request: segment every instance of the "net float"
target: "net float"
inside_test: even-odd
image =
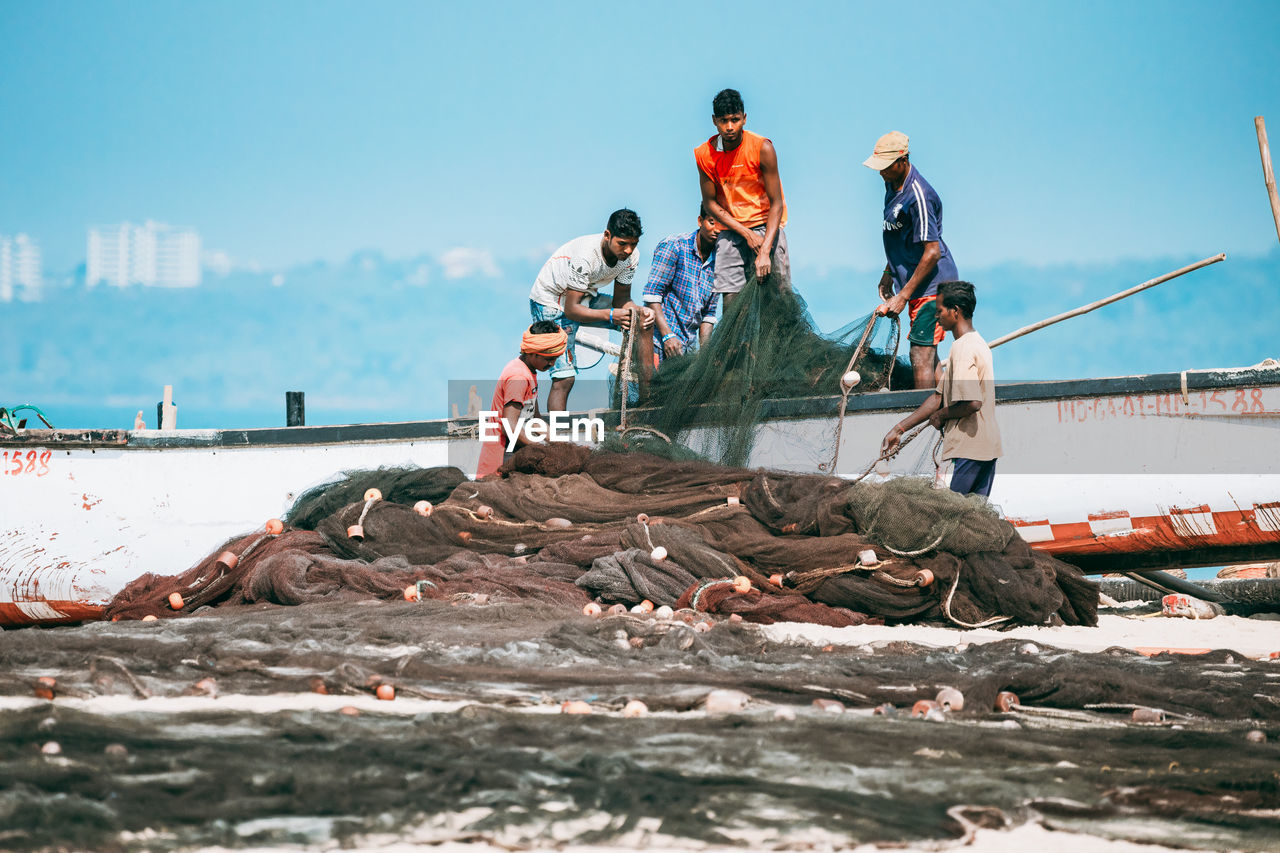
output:
[[[601,615],[602,610],[601,606],[595,602],[590,602],[583,606],[582,611],[584,615],[593,617]]]
[[[544,523],[545,527],[556,529],[562,529],[571,527],[573,523],[567,519],[559,517],[548,518]]]
[[[610,606],[607,611],[607,615],[621,615],[627,613],[627,608],[625,604],[617,603]]]
[[[649,516],[645,513],[641,513],[636,516],[636,521],[641,524],[647,524],[649,520]]]
[[[344,706],[338,710],[340,714],[348,716],[360,716],[360,711],[353,706]]]
[[[374,693],[379,700],[388,701],[394,700],[396,695],[395,689],[391,684],[379,684]]]
[[[470,543],[472,536],[471,532],[463,530],[458,532],[458,537],[461,542],[465,544]]]
[[[879,560],[874,550],[870,549],[859,551],[859,561],[862,566],[872,567],[879,564]]]
[[[185,603],[182,595],[177,592],[173,592],[168,597],[168,603],[171,609],[176,610],[181,610]]]
[[[783,586],[783,575],[776,573],[769,576],[769,583],[774,586],[780,588]]]
[[[364,530],[362,525],[357,524],[347,527],[347,534],[348,538],[357,541],[364,541]]]
[[[489,519],[494,515],[494,511],[490,506],[482,505],[476,509],[476,514],[480,519],[485,520]]]
[[[622,716],[629,718],[645,717],[648,713],[648,707],[644,702],[637,700],[628,701],[622,710]]]
[[[726,502],[728,506],[738,506],[741,502],[739,496],[728,496]]]
[[[643,599],[637,606],[644,612],[651,612],[654,610],[654,606],[653,602],[647,599]]]
[[[819,710],[830,713],[844,713],[846,708],[843,704],[837,700],[826,698],[815,698],[812,702],[813,707]]]
[[[917,587],[928,587],[934,582],[935,578],[934,574],[931,570],[925,569],[921,569],[916,575],[914,581]]]
[[[1165,712],[1159,709],[1151,708],[1135,708],[1132,712],[1131,718],[1133,722],[1144,723],[1160,723],[1165,722],[1166,718]]]
[[[416,513],[424,517],[428,517],[432,514],[433,506],[429,501],[421,500],[414,504],[413,508]]]
[[[561,704],[561,714],[578,715],[588,715],[592,713],[591,707],[587,702],[579,700],[569,700]]]
[[[873,708],[873,715],[892,717],[897,716],[897,708],[890,703],[884,703]]]
[[[667,549],[663,546],[656,546],[650,553],[651,558],[655,561],[661,561],[666,559],[668,555]]]
[[[729,617],[729,622],[734,623],[738,623],[743,621],[743,617],[737,613],[732,613]]]
[[[959,711],[963,709],[964,705],[964,698],[962,693],[958,690],[952,687],[944,687],[939,690],[935,700],[943,709],[950,711]]]
[[[933,700],[920,700],[913,704],[911,715],[912,718],[924,718],[932,711],[942,712],[942,708],[940,704]]]
[[[694,630],[699,633],[705,633],[710,631],[713,626],[711,622],[707,621],[699,621],[693,624]]]
[[[272,518],[265,523],[265,532],[271,535],[278,535],[282,533],[284,529],[284,524],[280,519]]]
[[[782,529],[782,533],[787,534],[793,533],[797,531],[798,525],[793,522],[784,525]]]
[[[736,576],[733,581],[733,586],[735,591],[741,594],[744,594],[750,592],[752,588],[751,580],[745,576]]]
[[[844,390],[850,390],[860,384],[861,378],[860,373],[855,370],[850,370],[841,376],[841,385]]]
[[[1265,743],[1267,739],[1266,733],[1258,729],[1253,729],[1246,733],[1245,738],[1248,742],[1255,743]]]
[[[42,676],[37,679],[37,683],[34,692],[36,697],[41,699],[50,700],[54,699],[54,690],[56,686],[56,679],[49,676]]]
[[[674,611],[669,605],[661,605],[652,612],[654,616],[659,619],[668,619],[672,618]]]
[[[148,614],[143,616],[141,621],[146,622],[150,622],[157,621],[157,616],[153,614]]]
[[[196,681],[191,691],[205,694],[213,698],[217,698],[218,693],[216,681],[211,677],[207,677]]]
[[[640,615],[644,615],[647,611],[638,604],[633,606],[629,610],[630,614]]]
[[[321,695],[328,695],[329,693],[327,686],[322,678],[318,676],[310,678],[309,685],[311,692]]]
[[[61,746],[55,741],[45,742],[41,748],[41,754],[53,756],[61,754],[62,750]]]
[[[238,563],[239,557],[231,551],[224,551],[216,558],[216,564],[228,571],[234,570]]]
[[[403,596],[406,601],[416,602],[421,600],[421,592],[416,584],[412,584],[405,587],[403,591]]]
[[[375,501],[382,500],[382,494],[378,488],[368,488],[364,494],[364,501]]]
[[[994,709],[999,712],[1006,713],[1012,711],[1020,704],[1019,697],[1014,693],[1007,691],[1002,691],[998,693],[995,702]]]

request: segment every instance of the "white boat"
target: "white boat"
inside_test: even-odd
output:
[[[174,574],[192,566],[232,535],[244,534],[287,512],[297,495],[348,470],[407,465],[453,465],[473,473],[480,446],[465,422],[440,420],[404,423],[219,430],[25,430],[0,441],[0,626],[61,623],[93,619],[122,586],[146,572]],[[1006,453],[999,462],[992,499],[1028,542],[1093,571],[1203,565],[1280,559],[1280,364],[1246,368],[1000,385],[996,405]],[[802,472],[816,472],[829,457],[839,397],[771,401],[756,436],[751,466]],[[885,431],[923,399],[925,392],[903,391],[850,396],[836,474],[856,477],[874,458]]]

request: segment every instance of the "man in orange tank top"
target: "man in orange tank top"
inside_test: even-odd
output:
[[[747,283],[748,264],[752,264],[757,278],[763,279],[772,273],[781,286],[789,287],[789,259],[785,236],[786,208],[773,144],[769,139],[745,130],[745,108],[740,94],[734,89],[724,89],[713,98],[713,121],[719,133],[695,149],[702,199],[707,208],[723,226],[716,247],[715,292],[722,295],[726,315],[732,301]]]

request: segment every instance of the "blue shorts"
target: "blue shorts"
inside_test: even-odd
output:
[[[548,320],[556,323],[568,333],[568,341],[565,351],[554,363],[549,372],[552,380],[576,376],[578,372],[574,356],[578,323],[568,319],[560,308],[547,306],[530,299],[530,309],[533,322]]]
[[[978,461],[961,458],[953,459],[954,466],[950,486],[951,490],[960,494],[976,494],[989,497],[993,482],[995,469],[997,460]]]

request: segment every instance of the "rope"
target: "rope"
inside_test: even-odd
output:
[[[620,419],[620,426],[623,431],[628,430],[627,421],[631,374],[632,350],[633,339],[636,326],[638,313],[635,308],[628,309],[630,321],[627,327],[622,330],[621,357],[619,363],[617,378],[620,399],[619,403]]]
[[[921,549],[913,551],[899,551],[887,545],[881,545],[884,549],[897,556],[910,558],[923,555],[935,549],[947,535],[946,530],[931,544]]]
[[[968,623],[955,617],[952,613],[950,607],[952,600],[957,589],[960,575],[960,568],[958,567],[950,590],[943,603],[943,611],[947,618],[956,624],[968,628],[981,628],[1007,621],[1011,618],[1006,616],[994,617],[979,623]]]
[[[846,412],[848,399],[853,390],[853,386],[846,387],[843,381],[843,376],[851,371],[864,354],[871,335],[878,321],[878,315],[873,313],[867,323],[861,338],[844,370],[840,373],[841,399],[835,433],[833,453],[829,467],[820,464],[818,468],[834,473],[837,468],[843,424]],[[896,360],[900,333],[899,319],[895,316],[891,318],[893,333],[893,343],[892,352],[886,362],[885,374],[881,379],[881,386],[888,388],[893,364]]]
[[[691,599],[690,608],[698,611],[701,598],[704,592],[713,587],[727,585],[734,586],[735,580],[731,578],[729,579],[716,579],[705,581],[699,585]]]
[[[902,436],[896,449],[886,455],[882,453],[856,478],[851,482],[856,483],[866,478],[880,461],[887,461],[897,456],[915,438],[930,425],[926,422],[921,424]],[[837,436],[839,432],[839,422],[837,428]]]
[[[652,427],[640,425],[623,428],[620,435],[625,438],[626,434],[632,432],[646,432],[654,435],[662,439],[669,445],[674,445],[672,439],[658,429]]]

